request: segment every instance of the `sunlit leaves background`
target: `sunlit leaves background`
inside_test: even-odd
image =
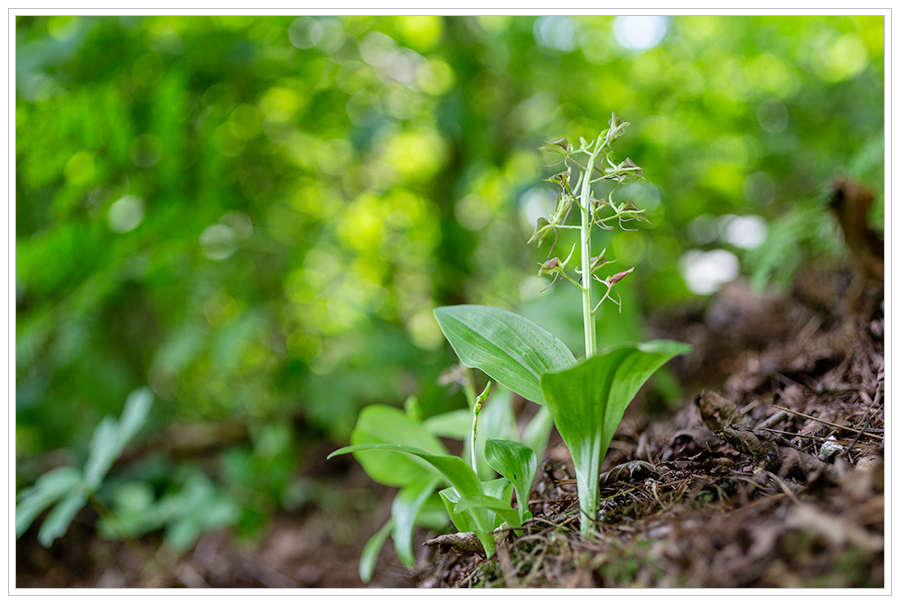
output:
[[[752,271],[746,252],[760,245],[776,218],[809,205],[838,170],[864,179],[880,194],[883,188],[884,22],[882,17],[128,17],[16,17],[17,450],[20,485],[31,482],[49,452],[77,458],[103,414],[118,414],[128,392],[146,383],[158,396],[152,433],[178,422],[236,421],[249,429],[250,445],[232,447],[209,467],[244,505],[256,509],[296,504],[305,444],[323,436],[344,443],[361,406],[375,402],[398,403],[418,393],[426,415],[462,404],[462,398],[435,383],[440,372],[454,362],[431,312],[438,305],[471,302],[518,310],[579,349],[580,310],[564,283],[547,290],[535,271],[548,252],[525,246],[537,218],[552,209],[551,160],[536,150],[543,140],[597,136],[614,111],[633,124],[617,143],[616,156],[634,158],[650,181],[619,192],[647,210],[654,228],[595,235],[621,268],[638,267],[619,287],[626,301],[623,316],[606,309],[600,327],[601,343],[643,337],[643,316],[716,291],[723,281]],[[833,224],[818,211],[820,251],[840,248]]]

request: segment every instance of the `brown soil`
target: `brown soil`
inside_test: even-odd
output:
[[[615,469],[602,486],[602,521],[592,539],[582,539],[571,461],[563,445],[551,446],[528,503],[534,516],[521,536],[508,536],[492,559],[418,547],[416,567],[410,572],[401,566],[389,543],[383,549],[370,587],[836,587],[884,587],[884,304],[881,283],[861,287],[846,273],[811,269],[799,275],[789,296],[753,296],[741,281],[730,285],[704,310],[656,320],[655,336],[690,342],[695,351],[671,364],[689,397],[680,408],[660,415],[646,394],[632,406],[611,447],[603,470]],[[16,587],[363,587],[356,570],[363,543],[387,520],[394,491],[374,485],[355,463],[309,467],[309,477],[328,487],[328,493],[293,515],[280,514],[262,539],[243,543],[226,532],[207,534],[185,555],[175,556],[160,545],[161,537],[152,535],[130,545],[103,540],[94,533],[92,513],[83,511],[67,534],[48,550],[38,546],[33,528],[17,542]],[[416,534],[417,545],[435,535],[422,531]]]
[[[639,404],[624,420],[603,466],[610,476],[602,488],[601,523],[592,539],[582,539],[571,461],[564,447],[553,449],[533,492],[530,507],[535,517],[522,536],[507,538],[490,561],[477,556],[435,555],[417,576],[418,585],[432,587],[611,587],[766,588],[884,587],[884,309],[880,283],[859,291],[845,275],[813,271],[800,274],[791,296],[753,296],[744,282],[729,284],[701,317],[685,318],[654,335],[693,343],[693,354],[674,363],[680,379],[700,394],[666,419],[650,419]]]

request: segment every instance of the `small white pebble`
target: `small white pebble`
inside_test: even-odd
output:
[[[825,443],[822,444],[818,457],[820,460],[825,461],[832,458],[838,454],[844,451],[843,447],[838,443],[833,435],[828,437]]]
[[[648,531],[647,536],[651,539],[656,539],[664,537],[668,535],[672,532],[673,528],[671,525],[662,525],[664,526],[654,527]]]

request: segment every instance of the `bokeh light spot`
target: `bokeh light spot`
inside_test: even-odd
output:
[[[570,17],[562,16],[547,16],[538,18],[535,22],[533,29],[535,39],[539,46],[556,51],[566,53],[570,52],[575,48],[576,24]]]
[[[323,172],[332,175],[338,175],[343,173],[347,169],[353,158],[353,148],[351,144],[345,140],[341,139],[333,139],[324,142],[319,145],[317,149],[316,155],[319,165]]]
[[[647,50],[655,47],[662,43],[669,31],[669,21],[667,17],[659,16],[619,16],[614,19],[613,26],[613,33],[616,40],[621,46],[629,50]]]
[[[770,202],[774,197],[775,190],[773,182],[771,178],[766,172],[759,171],[751,174],[747,177],[743,185],[743,192],[746,199],[760,205],[764,205]]]
[[[471,231],[477,231],[485,227],[490,222],[491,212],[489,205],[485,199],[477,195],[472,194],[464,197],[457,202],[454,209],[458,222],[465,228]]]
[[[93,179],[95,174],[95,163],[93,151],[83,150],[74,154],[67,162],[64,168],[66,179],[71,185],[78,186],[90,183]]]
[[[720,249],[707,252],[696,250],[690,250],[683,255],[679,261],[679,267],[688,288],[694,293],[700,295],[707,295],[717,292],[723,284],[731,281],[738,276],[740,264],[736,256],[730,252]]]
[[[787,128],[789,122],[789,118],[787,110],[783,103],[775,99],[768,99],[759,104],[757,111],[757,115],[758,121],[761,127],[768,132],[775,133],[779,133],[783,131]]]
[[[127,195],[112,203],[108,212],[107,219],[111,230],[117,233],[126,233],[132,231],[142,222],[145,215],[144,201],[137,196]]]
[[[160,140],[155,136],[148,134],[142,134],[135,138],[131,145],[130,154],[133,162],[138,166],[144,168],[150,168],[157,164],[161,158],[162,154],[162,145]]]
[[[856,76],[862,72],[868,62],[868,52],[864,42],[856,34],[848,33],[836,39],[823,48],[814,49],[810,57],[810,64],[815,74],[823,80],[831,82],[837,82],[849,79]]]
[[[235,234],[232,228],[223,224],[214,224],[204,230],[199,237],[199,241],[205,256],[213,260],[222,260],[228,258],[236,251]]]
[[[765,240],[767,229],[766,221],[762,217],[754,215],[739,216],[727,215],[719,218],[718,229],[722,240],[736,247],[744,249],[752,249],[758,246]]]

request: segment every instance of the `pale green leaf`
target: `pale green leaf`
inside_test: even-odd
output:
[[[474,532],[476,528],[475,522],[471,515],[462,511],[457,512],[455,505],[461,498],[459,493],[454,487],[449,487],[440,491],[439,495],[444,504],[451,521],[459,532]]]
[[[100,423],[94,431],[90,445],[88,458],[85,464],[84,471],[85,482],[92,490],[96,490],[118,456],[120,452],[118,444],[118,424],[114,418],[107,416],[102,419]]]
[[[478,431],[476,441],[476,458],[478,465],[478,474],[484,479],[496,477],[494,470],[485,460],[485,443],[490,439],[517,440],[519,436],[515,416],[512,409],[512,393],[506,389],[499,389],[491,399],[485,403],[478,417]]]
[[[49,471],[39,476],[34,485],[19,494],[16,509],[16,537],[20,537],[28,528],[39,514],[51,505],[62,499],[79,486],[82,480],[82,473],[73,467],[61,467]]]
[[[366,543],[360,556],[358,569],[360,577],[363,582],[368,584],[371,580],[376,562],[383,545],[393,529],[393,521],[389,519]]]
[[[537,412],[525,428],[522,435],[522,443],[534,451],[539,462],[542,459],[553,427],[553,421],[548,408],[543,405]]]
[[[38,534],[38,540],[44,547],[48,547],[59,537],[65,534],[75,516],[86,504],[87,500],[80,490],[70,491],[66,497],[52,509],[42,524]]]
[[[507,479],[502,477],[497,479],[482,482],[483,493],[479,494],[470,493],[464,496],[453,486],[438,492],[453,523],[459,532],[474,532],[481,542],[488,556],[492,555],[495,550],[494,540],[490,532],[498,527],[497,512],[491,508],[493,503],[487,506],[474,506],[463,509],[457,509],[457,504],[471,496],[479,496],[484,495],[493,501],[504,504],[509,510],[513,510],[509,505],[512,493],[512,485]]]
[[[426,477],[404,487],[395,497],[392,503],[391,517],[394,524],[392,535],[395,549],[402,563],[411,569],[414,565],[415,561],[412,545],[412,534],[420,511],[440,481],[437,477]]]
[[[120,445],[122,449],[130,442],[146,422],[153,400],[153,396],[152,391],[148,388],[144,387],[135,390],[130,394],[126,400],[122,414],[119,423],[119,433]]]
[[[402,410],[384,405],[370,405],[362,409],[350,439],[352,445],[384,444],[413,446],[433,455],[447,455],[446,449],[437,438],[428,432],[424,425],[409,418]],[[354,456],[371,478],[385,485],[402,487],[425,477],[433,477],[437,475],[432,466],[416,457],[387,451],[374,452],[366,449],[357,449]]]
[[[126,400],[120,421],[116,421],[110,417],[104,418],[95,430],[90,446],[90,453],[84,469],[85,482],[90,489],[96,490],[116,460],[122,453],[125,447],[143,426],[146,421],[154,397],[148,388],[141,388],[132,392]]]
[[[468,438],[471,433],[472,425],[472,411],[469,409],[459,409],[430,417],[424,420],[423,424],[426,430],[431,434],[435,436],[451,438],[458,440],[464,440]]]
[[[329,459],[337,455],[362,451],[378,451],[380,455],[389,452],[396,452],[416,456],[427,462],[440,472],[447,480],[453,486],[463,495],[484,493],[481,482],[470,467],[460,458],[448,455],[435,455],[418,448],[406,445],[374,444],[363,444],[344,447],[331,453],[328,457]]]
[[[516,528],[520,526],[520,519],[517,513],[509,504],[504,502],[499,499],[485,495],[469,495],[460,499],[455,505],[456,512],[467,512],[473,510],[489,510],[499,516],[501,520],[509,524],[509,528]]]

